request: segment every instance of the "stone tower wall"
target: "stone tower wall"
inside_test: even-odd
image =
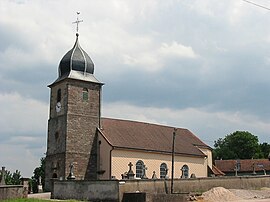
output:
[[[61,178],[65,178],[65,174],[66,166],[65,162],[66,150],[66,140],[67,116],[66,111],[67,95],[66,82],[60,82],[55,85],[49,86],[51,87],[50,100],[50,105],[48,125],[47,146],[47,151],[45,161],[45,190],[51,190],[51,179],[54,178],[60,179]],[[57,92],[61,88],[61,102],[62,108],[60,112],[56,112]]]
[[[53,176],[57,176],[58,179],[66,179],[69,173],[69,167],[70,163],[74,163],[74,174],[77,179],[97,179],[97,145],[96,132],[100,122],[100,106],[101,84],[69,79],[64,80],[51,85],[50,116],[48,123],[47,156],[46,154],[45,169],[45,185],[47,190],[50,190],[50,180]],[[58,89],[61,89],[61,112],[56,112],[55,108],[57,101],[57,93]],[[88,92],[88,100],[85,99],[84,92]]]
[[[68,84],[68,100],[67,107],[68,105],[67,118],[67,136],[66,153],[67,151],[66,163],[75,162],[75,166],[74,175],[81,179],[96,179],[97,167],[97,146],[96,131],[99,126],[100,118],[100,94],[101,88],[100,84],[96,84],[74,80]],[[88,101],[84,101],[82,93],[86,87],[88,91]],[[66,173],[70,172],[66,168]]]

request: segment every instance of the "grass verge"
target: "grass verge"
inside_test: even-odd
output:
[[[48,202],[49,200],[42,199],[30,198],[22,198],[18,199],[9,199],[1,201],[2,202]],[[65,200],[65,202],[77,202],[79,201],[73,200]]]

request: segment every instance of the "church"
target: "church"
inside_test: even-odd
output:
[[[47,148],[45,162],[45,190],[51,190],[51,179],[65,180],[70,177],[77,180],[107,180],[114,179],[118,180],[125,179],[130,168],[132,168],[134,175],[134,179],[143,179],[152,178],[159,179],[172,177],[172,169],[174,178],[208,177],[213,170],[212,159],[212,149],[191,132],[187,129],[129,120],[123,120],[101,117],[101,106],[102,88],[104,84],[97,79],[94,75],[94,64],[90,57],[81,47],[79,43],[79,35],[77,31],[75,44],[72,49],[67,52],[60,61],[58,69],[58,77],[53,83],[48,86],[50,89],[50,103],[47,140]],[[71,165],[73,172],[73,176],[69,176]]]

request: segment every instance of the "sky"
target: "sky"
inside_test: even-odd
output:
[[[76,25],[72,23],[77,19],[76,11],[80,12],[79,19],[84,20],[79,26],[79,39],[81,47],[88,53],[95,65],[95,77],[104,82],[102,100],[102,116],[107,117],[155,123],[188,129],[213,148],[214,141],[238,130],[250,132],[258,137],[260,143],[270,143],[270,110],[268,106],[270,99],[270,11],[240,0],[110,0],[0,0],[0,165],[13,172],[18,169],[24,177],[31,177],[35,167],[40,166],[40,158],[46,154],[48,112],[50,91],[47,86],[55,81],[58,76],[58,64],[67,51],[71,49],[75,42]],[[257,3],[270,8],[270,0],[252,0]]]

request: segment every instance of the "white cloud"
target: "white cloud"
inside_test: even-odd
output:
[[[13,173],[17,168],[24,177],[31,177],[33,169],[39,165],[39,159],[43,156],[46,151],[45,147],[47,130],[48,108],[47,104],[35,100],[31,98],[26,98],[17,93],[11,93],[9,94],[0,94],[0,109],[1,113],[0,126],[1,130],[0,153],[0,163]]]
[[[144,70],[151,71],[157,71],[165,67],[165,64],[176,59],[195,59],[198,57],[191,47],[189,46],[185,46],[175,41],[174,41],[170,43],[161,43],[159,47],[157,49],[154,44],[148,44],[151,46],[151,50],[147,49],[148,50],[144,50],[144,48],[139,49],[137,48],[136,52],[137,53],[132,56],[128,54],[126,54],[122,55],[123,61],[124,64]]]
[[[11,135],[9,134],[34,135],[39,134],[43,132],[46,133],[46,125],[48,114],[48,108],[47,104],[38,101],[31,98],[27,98],[23,97],[17,93],[13,93],[9,94],[0,94],[0,109],[2,118],[0,120],[0,125],[2,134]]]
[[[45,148],[41,148],[38,150],[32,150],[28,149],[25,145],[11,144],[4,144],[0,143],[0,154],[1,152],[0,159],[0,165],[6,167],[6,170],[8,170],[11,172],[15,172],[15,170],[17,170],[21,171],[22,178],[23,177],[30,177],[33,175],[33,171],[36,167],[40,166],[40,159],[43,155],[42,151],[39,151]],[[38,154],[42,155],[42,156],[38,156]]]
[[[208,0],[202,1],[198,0],[194,0],[193,3],[186,4],[186,6],[192,10],[200,15],[215,19],[221,19],[226,21],[232,24],[239,22],[245,15],[249,14],[250,5],[245,2],[241,1],[230,0],[222,1],[216,1]]]
[[[137,69],[149,71],[154,71],[158,70],[163,67],[163,62],[162,64],[161,58],[158,58],[155,52],[150,52],[146,51],[148,52],[140,53],[136,54],[132,56],[127,54],[125,54],[122,56],[124,64]]]
[[[193,47],[187,46],[185,46],[176,42],[177,41],[173,41],[170,45],[166,43],[162,43],[161,46],[158,51],[160,54],[162,56],[171,58],[172,57],[189,58],[195,58],[197,57],[195,53],[192,48]]]

